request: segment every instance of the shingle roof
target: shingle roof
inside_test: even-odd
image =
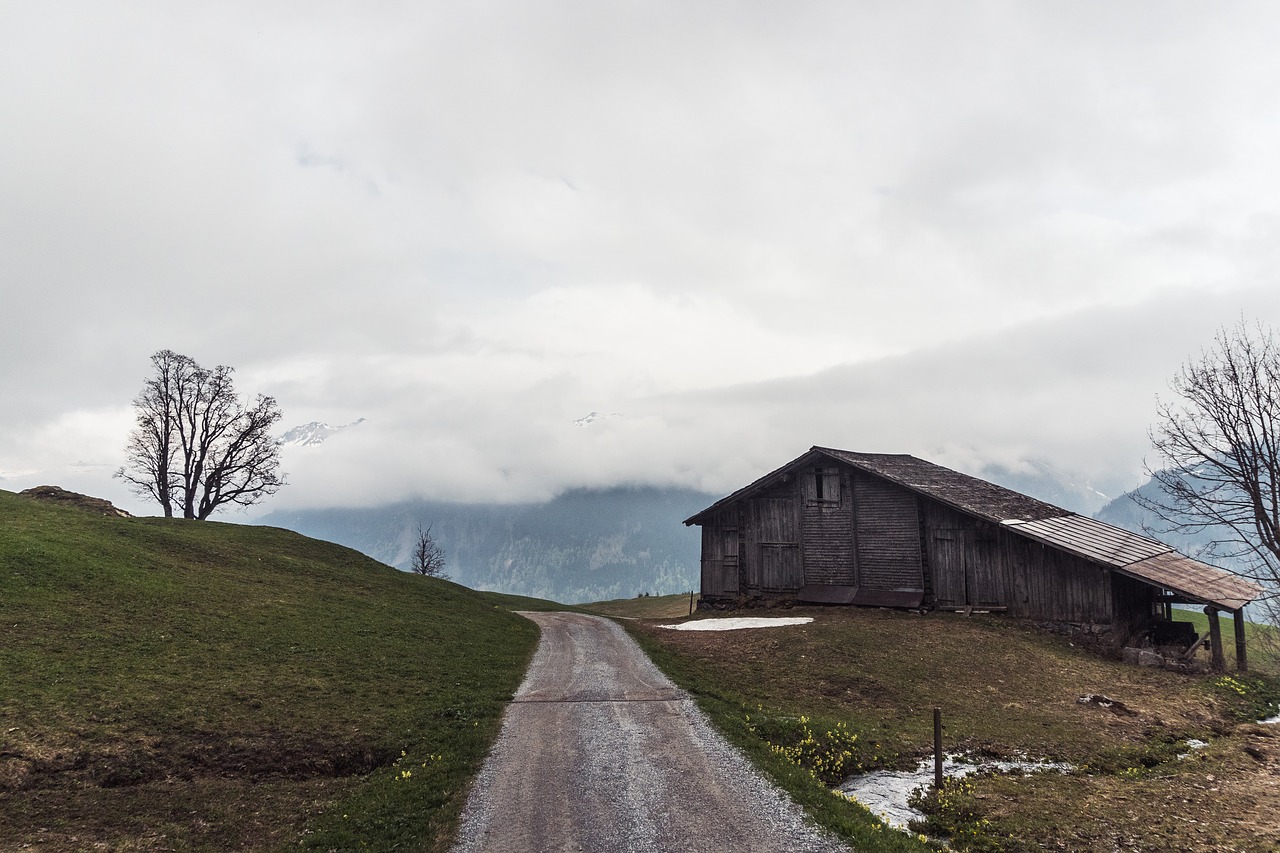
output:
[[[1143,581],[1228,610],[1235,610],[1262,594],[1261,588],[1228,572],[1177,553],[1170,546],[1126,530],[1072,512],[1000,486],[908,455],[862,453],[815,446],[803,455],[724,498],[683,522],[687,525],[700,524],[718,509],[778,481],[797,467],[814,464],[826,457],[849,465],[980,518],[1002,524],[1012,532],[1099,563]]]
[[[1069,511],[984,480],[961,473],[909,455],[860,453],[814,446],[816,451],[988,520],[1002,522],[1010,519],[1035,520],[1070,515]]]

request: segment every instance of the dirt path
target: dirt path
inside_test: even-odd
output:
[[[616,624],[598,617],[564,613],[525,613],[542,628],[541,641],[529,671],[505,717],[501,735],[478,778],[467,805],[455,853],[554,851],[609,853],[616,851],[710,851],[806,851],[836,853],[849,849],[803,823],[802,811],[762,778],[709,725],[693,703],[655,668],[635,643]]]

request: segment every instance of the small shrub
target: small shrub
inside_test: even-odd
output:
[[[790,762],[806,769],[818,780],[829,786],[835,786],[853,776],[880,765],[881,759],[879,744],[862,739],[843,722],[819,722],[807,716],[794,717],[770,715],[762,710],[744,715],[748,730],[765,741],[773,752]]]
[[[924,820],[912,822],[912,830],[933,836],[949,838],[952,849],[976,853],[999,853],[1013,849],[1001,838],[993,834],[993,827],[983,814],[975,795],[975,785],[970,778],[944,778],[942,787],[936,791],[925,787],[914,789],[908,800],[908,804],[925,815]]]
[[[1226,705],[1226,714],[1240,720],[1255,720],[1274,715],[1280,707],[1280,681],[1262,677],[1255,677],[1223,675],[1213,680],[1210,686],[1214,695]]]

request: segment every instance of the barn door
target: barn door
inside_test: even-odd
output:
[[[802,586],[803,582],[798,546],[787,544],[761,544],[761,587],[767,591],[786,591],[795,590]]]
[[[745,569],[746,590],[741,592],[752,594],[764,591],[772,592],[798,590],[802,583],[799,549],[797,509],[796,500],[781,496],[762,496],[749,500],[747,532],[749,537],[743,557],[747,562]]]
[[[1000,570],[998,549],[994,538],[979,531],[958,528],[935,530],[930,556],[936,602],[939,606],[996,606],[1004,603],[1002,576]]]
[[[738,529],[734,527],[710,526],[703,527],[702,546],[702,565],[701,588],[704,594],[711,596],[736,595],[739,587],[738,544]]]
[[[994,534],[979,529],[967,531],[965,548],[967,603],[974,606],[998,606],[1006,603],[1004,589],[1002,566],[998,544]]]
[[[964,529],[937,529],[933,538],[930,558],[936,603],[941,606],[964,606],[968,603],[966,562],[965,533]]]
[[[721,546],[723,573],[724,593],[737,595],[739,589],[739,532],[737,527],[731,528],[722,528],[722,541]]]

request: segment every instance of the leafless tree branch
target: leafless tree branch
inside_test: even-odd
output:
[[[434,540],[429,526],[425,531],[420,524],[417,529],[418,534],[411,554],[410,567],[412,572],[420,575],[449,580],[449,575],[445,572],[446,562],[445,553]]]
[[[205,519],[226,504],[248,506],[275,492],[286,483],[279,469],[279,448],[269,431],[282,417],[275,398],[260,396],[251,404],[241,402],[234,392],[230,367],[219,365],[211,370],[203,368],[190,358],[164,349],[151,357],[155,372],[134,402],[137,423],[126,445],[126,465],[116,473],[138,492],[159,502],[168,518],[180,510],[184,518]]]
[[[1156,498],[1134,493],[1135,501],[1162,520],[1165,532],[1206,533],[1211,537],[1206,554],[1231,559],[1238,574],[1261,583],[1271,594],[1266,601],[1273,616],[1278,615],[1275,591],[1280,588],[1280,348],[1272,331],[1259,324],[1251,327],[1242,319],[1235,327],[1220,329],[1212,346],[1183,366],[1170,385],[1174,397],[1157,401],[1157,421],[1149,433],[1159,460],[1147,469],[1162,491]]]

